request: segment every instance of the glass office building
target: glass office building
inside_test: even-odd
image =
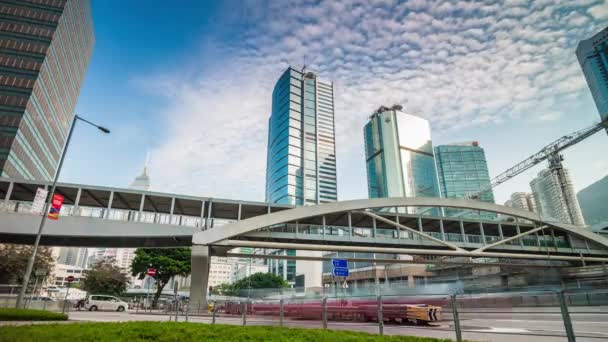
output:
[[[556,172],[549,169],[544,169],[539,172],[537,177],[532,180],[530,184],[538,212],[542,214],[545,218],[557,220],[561,222],[577,225],[584,225],[585,223],[582,213],[570,175],[569,170],[563,168],[564,178],[566,182],[563,187],[561,186]]]
[[[266,200],[273,203],[289,204],[299,206],[337,201],[337,188],[334,117],[333,84],[321,81],[314,73],[289,67],[281,76],[275,86],[272,96],[272,113],[269,120],[269,129],[266,182]]]
[[[428,121],[422,118],[402,112],[399,107],[388,108],[380,107],[370,118],[369,122],[364,126],[364,132],[369,198],[390,197],[439,197],[439,193],[430,125]]]
[[[321,81],[315,73],[289,67],[281,76],[275,85],[272,96],[272,111],[269,121],[266,180],[266,201],[274,203],[288,204],[297,206],[312,205],[337,201],[337,183],[335,141],[333,83]],[[317,261],[275,260],[268,263],[270,272],[282,276],[292,286],[308,288],[321,286],[322,274],[322,263]],[[274,250],[269,254],[308,256],[321,257],[321,252]]]
[[[75,107],[94,44],[93,25],[89,0],[67,1],[42,1],[24,0],[20,1],[0,1],[0,176],[24,179],[49,180],[53,178],[74,113]]]
[[[599,113],[602,120],[608,119],[608,26],[591,38],[580,41],[576,50],[576,54]]]
[[[490,185],[490,178],[484,150],[479,145],[477,141],[435,146],[435,155],[441,196],[445,198],[465,198],[469,195],[475,194],[484,189]],[[479,217],[491,219],[497,216],[492,213],[482,213],[450,209],[445,209],[444,213],[448,216]],[[494,196],[492,190],[480,194],[479,200],[491,203],[494,203]]]

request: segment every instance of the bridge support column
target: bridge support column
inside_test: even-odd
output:
[[[206,308],[207,306],[208,281],[209,277],[210,261],[210,248],[206,245],[192,245],[191,262],[191,273],[190,296],[190,307],[195,308],[201,307]]]

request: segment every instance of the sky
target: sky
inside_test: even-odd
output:
[[[336,138],[339,201],[368,197],[362,132],[368,116],[381,105],[403,104],[404,111],[424,117],[431,122],[434,145],[475,140],[485,149],[490,175],[495,176],[561,136],[599,122],[599,116],[575,55],[576,44],[608,25],[608,0],[464,1],[260,1],[144,1],[92,0],[96,43],[76,110],[79,115],[113,130],[109,136],[83,125],[76,128],[60,180],[66,182],[125,187],[141,172],[148,153],[152,189],[157,191],[245,200],[264,200],[267,131],[273,85],[288,65],[303,66],[334,83]],[[563,152],[577,191],[608,175],[608,135],[602,132]],[[530,191],[529,182],[544,167],[545,162],[494,189],[497,203],[504,203],[513,191]]]

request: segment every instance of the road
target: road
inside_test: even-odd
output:
[[[554,308],[517,308],[510,310],[494,310],[490,309],[464,310],[460,313],[464,339],[479,341],[512,342],[515,337],[523,341],[541,342],[556,341],[566,341],[563,323],[561,319],[561,313]],[[572,322],[579,342],[589,342],[608,341],[608,307],[579,307],[571,312]],[[390,324],[385,324],[384,333],[388,335],[407,335],[446,338],[456,338],[450,314],[446,314],[443,321],[434,326],[428,327],[409,326]],[[70,312],[70,320],[77,321],[102,321],[106,322],[127,321],[170,321],[169,315],[160,314],[123,313],[111,312],[81,312]],[[378,333],[378,327],[376,323],[329,322],[328,329],[359,331],[373,333]],[[249,316],[247,320],[247,325],[279,325],[279,317],[257,316]],[[322,328],[322,321],[286,320],[284,326],[307,328]],[[219,315],[216,323],[241,325],[243,319],[239,317]],[[211,316],[189,316],[189,322],[202,323],[211,323]],[[178,321],[184,321],[186,317],[180,316]]]

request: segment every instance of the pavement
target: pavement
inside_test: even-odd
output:
[[[513,342],[513,339],[535,342],[567,341],[561,315],[557,308],[514,308],[512,309],[464,309],[460,311],[461,326],[463,333],[463,339],[478,341]],[[591,342],[608,341],[608,307],[577,307],[570,312],[578,342]],[[153,321],[172,321],[176,318],[163,313],[108,312],[74,311],[69,313],[69,323],[86,321],[99,322]],[[431,326],[416,326],[396,324],[384,324],[384,335],[405,335],[456,339],[451,314],[445,313],[443,321]],[[378,333],[378,325],[374,322],[331,322],[327,323],[329,329]],[[286,318],[283,324],[288,327],[309,328],[322,328],[322,320],[291,320]],[[247,316],[246,325],[273,325],[278,326],[280,322],[278,317],[262,316]],[[242,325],[242,317],[218,315],[216,323]],[[209,316],[188,316],[188,322],[211,324],[213,319]],[[0,322],[0,325],[12,325],[33,324],[32,322]],[[186,316],[180,315],[177,320],[181,322],[186,321]]]

